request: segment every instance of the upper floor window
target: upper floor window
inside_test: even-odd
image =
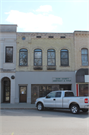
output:
[[[55,62],[56,64],[55,59],[55,50],[53,49],[49,49],[47,52],[47,60],[48,66],[55,66]]]
[[[81,51],[82,64],[83,66],[87,66],[88,64],[88,49],[83,48]]]
[[[34,52],[34,66],[42,66],[42,50],[40,49],[35,49]]]
[[[13,47],[6,47],[6,53],[5,58],[5,62],[12,63],[13,61]]]
[[[66,49],[62,49],[61,52],[61,66],[69,66],[69,61],[68,50]]]
[[[19,65],[22,66],[27,66],[27,61],[28,53],[27,49],[20,49],[19,54]]]

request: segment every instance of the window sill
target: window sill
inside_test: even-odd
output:
[[[28,65],[24,66],[26,65],[19,65],[19,67],[28,67]]]
[[[5,62],[5,64],[13,64],[13,62]]]
[[[81,67],[88,67],[89,65],[81,65]]]
[[[69,66],[58,66],[61,67],[71,67]]]
[[[56,66],[47,66],[47,70],[56,70]]]
[[[33,69],[36,70],[42,70],[44,68],[41,66],[34,66]]]

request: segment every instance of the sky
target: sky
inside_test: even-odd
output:
[[[75,30],[80,31],[89,31],[89,0],[49,0],[0,0],[0,24],[16,24],[17,26],[17,32],[74,32]]]

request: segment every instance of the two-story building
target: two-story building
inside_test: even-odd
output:
[[[16,98],[15,102],[18,103],[20,102],[35,103],[36,98],[39,97],[45,96],[48,93],[53,90],[59,90],[57,89],[64,90],[72,90],[76,95],[75,86],[75,57],[74,44],[74,40],[73,33],[19,33],[18,31],[17,36],[17,52],[16,71],[16,88],[15,95],[16,93]]]
[[[76,76],[75,74],[76,78],[76,92],[77,96],[85,96],[89,95],[89,31],[75,31],[74,34],[74,38],[75,54],[75,68]]]
[[[17,25],[0,25],[0,102],[5,103],[15,103],[15,78],[16,62],[16,31]]]

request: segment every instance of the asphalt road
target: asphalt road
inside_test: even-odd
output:
[[[42,111],[38,111],[35,109],[32,109],[28,110],[1,110],[0,113],[0,135],[89,135],[89,120],[88,113],[84,113],[80,112],[81,113],[74,115],[76,114],[71,114],[70,111],[59,110],[49,111],[51,110]]]

